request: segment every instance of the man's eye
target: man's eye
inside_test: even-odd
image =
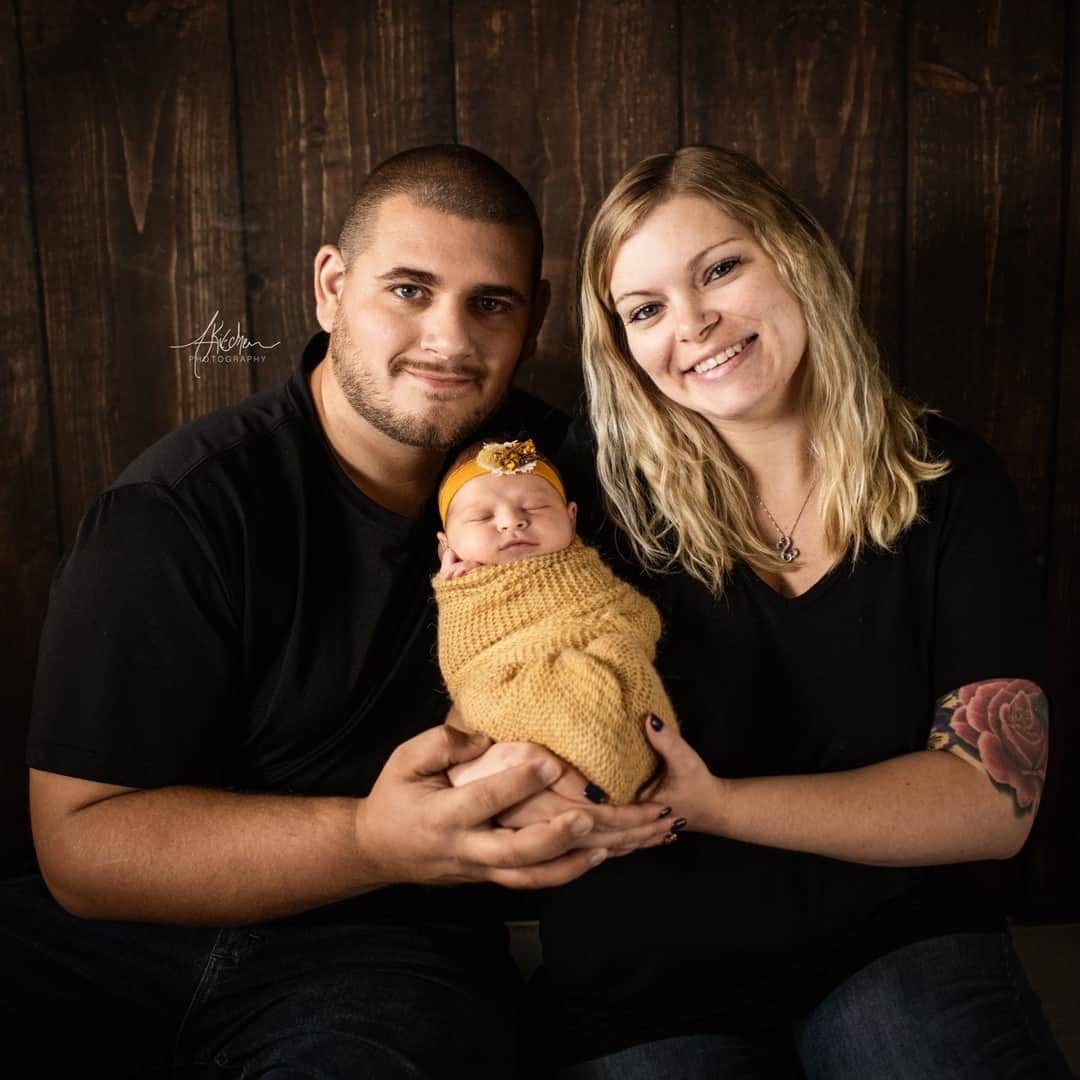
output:
[[[488,314],[502,313],[507,312],[511,309],[511,305],[505,300],[495,297],[479,297],[476,301],[476,305],[483,313]]]
[[[730,257],[722,260],[709,269],[706,275],[706,282],[714,281],[724,277],[731,273],[742,261],[740,257]]]
[[[631,311],[627,319],[628,323],[644,321],[653,317],[659,310],[661,305],[654,303],[648,303],[636,308]]]
[[[391,291],[397,296],[404,300],[411,300],[419,298],[421,294],[421,287],[409,284],[394,285]]]

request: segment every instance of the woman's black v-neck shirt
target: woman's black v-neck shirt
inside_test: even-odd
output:
[[[658,602],[666,625],[657,662],[687,738],[715,774],[729,778],[849,770],[925,748],[936,698],[967,683],[1002,676],[1038,679],[1040,627],[1033,557],[1024,537],[1016,493],[990,449],[949,422],[932,416],[925,421],[933,452],[952,461],[949,474],[921,490],[923,517],[888,551],[874,551],[838,564],[803,595],[785,599],[744,565],[736,567],[719,599],[683,572],[635,578]],[[857,969],[895,947],[941,933],[1001,927],[997,905],[958,868],[879,868],[690,833],[674,844],[614,860],[543,899],[543,955],[568,1058],[585,1058],[650,1039],[697,1031],[763,1028],[792,1021]],[[572,428],[561,458],[572,496],[586,501],[586,524],[624,577],[636,573],[616,552],[627,549],[598,518],[591,435],[581,419]],[[946,810],[929,805],[911,808],[931,821]]]

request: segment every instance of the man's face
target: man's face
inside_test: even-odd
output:
[[[331,327],[330,354],[334,376],[356,414],[379,431],[404,445],[442,451],[462,441],[493,411],[507,392],[527,339],[536,334],[529,318],[533,294],[531,241],[526,229],[468,220],[414,204],[406,195],[387,198],[379,207],[367,244],[346,273]]]

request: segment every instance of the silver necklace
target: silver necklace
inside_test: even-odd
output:
[[[779,534],[775,547],[781,559],[786,563],[790,563],[800,556],[800,551],[794,546],[793,535],[805,510],[816,483],[816,477],[809,488],[803,503],[791,527],[785,532],[779,524],[759,495],[755,494],[756,500]]]

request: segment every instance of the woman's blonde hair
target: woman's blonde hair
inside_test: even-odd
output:
[[[808,333],[799,393],[818,467],[817,495],[829,549],[856,558],[865,543],[887,549],[919,516],[918,484],[945,474],[949,462],[931,459],[919,418],[927,410],[897,393],[880,367],[877,348],[861,321],[853,282],[837,251],[816,220],[753,161],[733,151],[707,146],[687,146],[672,153],[648,157],[626,173],[604,200],[586,236],[582,261],[581,308],[584,374],[591,422],[598,442],[598,471],[608,508],[646,566],[668,570],[679,564],[718,595],[735,560],[776,567],[776,551],[758,535],[751,492],[740,464],[705,418],[664,396],[633,360],[610,291],[611,268],[620,247],[654,209],[677,195],[708,198],[750,231],[800,302]]]

